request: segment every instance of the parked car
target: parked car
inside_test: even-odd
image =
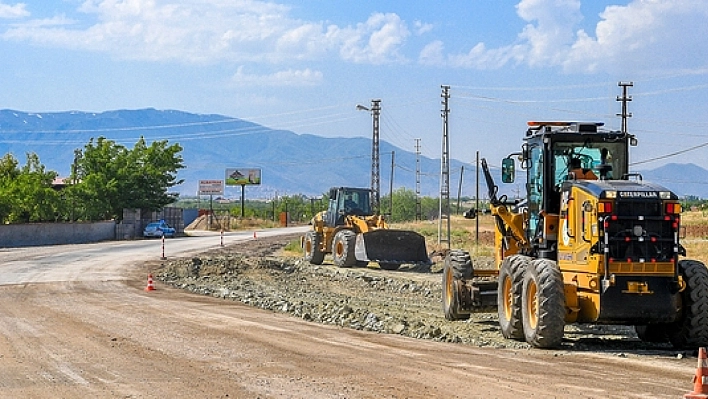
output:
[[[164,220],[153,222],[149,223],[145,228],[143,232],[143,236],[148,238],[151,237],[170,237],[170,238],[175,236],[176,230],[168,225]]]

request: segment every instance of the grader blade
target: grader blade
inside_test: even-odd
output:
[[[383,229],[367,232],[362,234],[358,234],[355,247],[355,256],[357,260],[364,261],[372,261],[391,264],[429,264],[430,260],[426,251],[425,238],[421,235],[412,231],[402,230]]]

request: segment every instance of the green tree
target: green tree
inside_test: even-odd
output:
[[[385,196],[381,199],[382,208],[387,209],[391,207],[391,197],[393,198],[393,209],[389,218],[389,222],[398,222],[415,220],[416,204],[416,196],[414,191],[403,187],[393,191],[392,196]]]
[[[179,195],[167,191],[172,187],[181,183],[176,177],[177,171],[184,167],[181,155],[182,147],[177,144],[168,145],[167,140],[155,141],[148,146],[142,136],[132,150],[100,136],[97,140],[91,139],[77,159],[74,179],[78,182],[70,190],[71,197],[75,202],[76,219],[82,218],[87,220],[120,219],[124,208],[137,208],[157,210],[175,201]]]
[[[62,201],[59,193],[52,188],[52,182],[56,176],[56,172],[46,170],[35,153],[28,153],[26,165],[18,169],[19,162],[10,154],[6,154],[0,161],[0,222],[5,223],[22,223],[51,221],[55,220],[62,211]]]

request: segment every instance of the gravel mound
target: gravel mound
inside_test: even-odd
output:
[[[441,264],[423,267],[403,267],[397,271],[380,270],[372,267],[347,269],[333,266],[327,258],[324,265],[312,265],[298,257],[282,255],[282,248],[299,236],[281,236],[252,240],[190,258],[177,259],[163,262],[154,277],[167,284],[198,294],[232,300],[276,312],[287,313],[305,320],[359,330],[402,335],[414,338],[467,344],[482,347],[509,348],[531,348],[524,342],[504,339],[499,331],[497,313],[475,313],[466,321],[451,322],[444,319],[441,307]],[[668,345],[644,343],[637,338],[633,326],[568,325],[562,347],[569,350],[615,352],[622,357],[624,351],[648,351],[666,354],[672,350]],[[489,258],[473,259],[473,264],[488,267],[493,261]]]

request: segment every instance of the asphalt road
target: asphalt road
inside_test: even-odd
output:
[[[439,398],[680,398],[691,389],[696,359],[664,357],[645,353],[592,353],[534,350],[505,350],[417,340],[399,336],[363,332],[311,323],[287,315],[265,311],[229,301],[194,295],[157,284],[157,291],[145,292],[147,264],[159,260],[162,255],[161,239],[0,250],[0,398]],[[185,256],[221,247],[219,234],[165,240],[165,257]],[[253,231],[224,235],[225,245],[252,246]],[[257,231],[258,238],[294,230]]]

